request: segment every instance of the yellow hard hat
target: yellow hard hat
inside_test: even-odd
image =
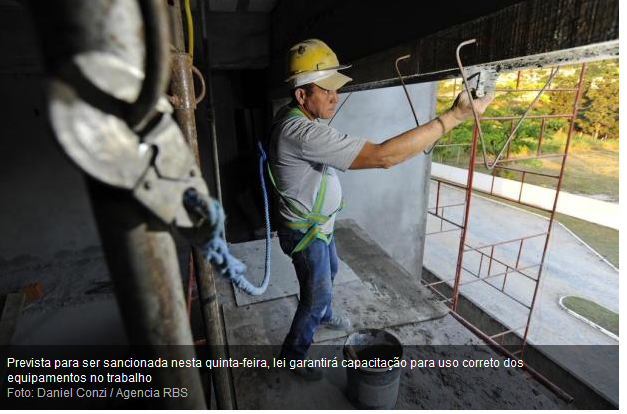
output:
[[[287,78],[285,81],[290,83],[293,88],[310,83],[314,83],[324,89],[331,90],[337,90],[352,79],[338,72],[338,70],[349,68],[351,65],[340,65],[336,55],[329,46],[319,39],[308,39],[294,45],[288,53],[287,60]]]

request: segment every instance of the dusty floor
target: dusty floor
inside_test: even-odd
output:
[[[416,307],[418,321],[391,327],[384,325],[389,319],[362,319],[358,328],[371,327],[372,322],[397,336],[404,346],[404,360],[470,358],[477,354],[487,358],[499,358],[491,351],[479,346],[476,338],[455,320],[444,312],[439,304],[365,234],[350,223],[338,224],[337,234],[339,255],[376,298],[388,300],[388,306]],[[45,299],[25,309],[15,335],[15,343],[94,344],[98,343],[123,344],[126,340],[112,289],[102,257],[91,251],[90,256],[77,260],[69,260],[57,266],[16,270],[8,277],[16,282],[40,271],[39,280],[46,280],[47,293]],[[543,394],[517,371],[500,367],[496,369],[424,368],[402,369],[396,409],[546,409],[559,408],[556,400]],[[324,380],[309,383],[284,369],[232,370],[238,408],[261,409],[355,408],[346,396],[346,368],[328,369]],[[321,339],[310,354],[313,358],[317,352],[337,356],[341,361],[345,332],[330,339]],[[265,336],[276,339],[266,343],[278,344],[285,333],[291,316],[275,319],[274,334]],[[256,352],[269,358],[277,356],[277,348],[257,347],[253,350],[231,345],[231,358],[241,352]],[[236,304],[232,287],[224,281],[218,285],[221,302],[229,307]],[[256,306],[271,307],[273,302],[284,301],[286,297],[247,306],[252,309]]]
[[[414,306],[424,309],[414,322],[394,324],[391,318],[370,319],[352,312],[348,312],[356,328],[384,328],[398,338],[404,347],[404,361],[434,359],[432,360],[501,358],[484,346],[458,322],[446,313],[425,289],[417,285],[412,277],[399,266],[354,223],[348,221],[338,223],[336,233],[339,257],[356,273],[365,288],[385,299],[391,308]],[[559,407],[557,400],[544,395],[517,371],[502,367],[496,368],[403,368],[401,374],[396,409],[554,409]],[[355,409],[346,396],[347,384],[346,368],[326,368],[325,376],[321,381],[309,382],[284,369],[232,370],[238,409]],[[230,340],[230,355],[252,355],[270,360],[278,356],[279,346],[287,332],[296,304],[296,296],[268,300],[260,303],[245,303],[245,315],[237,318],[237,303],[229,283],[220,283],[219,288],[220,296],[224,303],[227,336]],[[319,357],[343,359],[342,351],[346,336],[343,332],[332,339],[316,341],[309,354],[314,359]],[[341,290],[355,282],[336,286],[338,296],[334,302],[334,311],[343,312],[342,306],[352,306],[340,299],[348,294]],[[359,293],[357,299],[364,297],[364,293]]]

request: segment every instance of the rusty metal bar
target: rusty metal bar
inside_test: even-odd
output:
[[[127,192],[111,188],[89,178],[87,182],[92,204],[108,267],[116,288],[116,295],[131,344],[152,346],[159,357],[170,359],[189,359],[195,357],[191,329],[186,312],[184,295],[174,242],[168,228],[157,220],[149,217],[146,212]],[[161,368],[157,373],[156,383],[164,387],[178,386],[188,389],[188,399],[164,399],[164,408],[189,409],[204,409],[205,405],[199,373],[196,368]]]
[[[459,224],[449,220],[449,219],[443,217],[431,212],[428,212],[428,214],[430,214],[434,216],[439,218],[440,219],[458,227],[462,228],[462,225]]]
[[[477,154],[477,140],[479,119],[476,115],[471,144],[456,144],[460,146],[471,145],[471,152],[466,186],[441,179],[435,179],[438,183],[438,190],[443,183],[466,191],[466,208],[464,212],[464,221],[460,238],[460,249],[458,253],[457,264],[454,280],[441,281],[446,284],[453,282],[453,291],[451,303],[452,314],[459,316],[457,312],[460,286],[480,282],[484,282],[519,304],[528,310],[526,325],[492,336],[499,337],[504,342],[506,334],[525,328],[519,355],[523,355],[529,332],[531,319],[534,310],[556,210],[559,194],[563,180],[568,153],[574,130],[574,126],[581,97],[586,65],[583,63],[577,88],[560,88],[548,89],[548,85],[558,71],[552,69],[549,80],[541,92],[569,92],[576,91],[572,114],[542,115],[533,115],[526,118],[541,120],[536,157],[511,158],[509,154],[511,147],[511,142],[507,143],[507,158],[497,162],[515,162],[529,159],[552,158],[561,158],[562,162],[559,174],[547,174],[510,167],[496,166],[492,171],[492,181],[490,192],[472,188],[472,183],[476,165],[481,165],[475,161]],[[551,214],[547,231],[543,233],[480,247],[464,250],[463,246],[468,246],[465,241],[467,235],[470,200],[473,191],[494,196],[501,199],[512,201],[518,204],[528,206]],[[557,179],[557,186],[552,209],[547,209],[522,202],[522,194],[525,182],[528,174],[532,174]],[[569,119],[569,130],[563,154],[551,154],[541,155],[543,141],[547,119],[556,119],[563,118]],[[512,199],[494,194],[495,168],[520,172],[522,175],[518,200]],[[505,291],[508,276],[514,272],[534,282],[533,295],[528,305]],[[520,267],[521,259],[525,240],[545,236],[542,258],[539,263]],[[515,267],[510,265],[494,257],[495,246],[519,241]],[[464,266],[464,253],[468,251],[475,251],[480,254],[480,259],[478,275]],[[514,122],[519,116],[484,117],[480,121],[511,121],[510,130],[511,135]],[[489,265],[486,278],[481,276],[483,256],[489,257]],[[493,262],[503,265],[505,270],[496,274],[491,274]],[[487,336],[471,324],[464,320],[466,325],[479,336]],[[503,276],[502,284],[498,287],[491,283],[490,279]],[[523,271],[538,267],[536,277],[531,276]],[[462,271],[466,272],[471,276],[475,276],[470,280],[462,281]],[[517,76],[516,92],[525,91],[520,88],[520,71]],[[485,253],[479,249],[491,247],[490,253]],[[504,92],[513,92],[511,89]],[[491,341],[497,346],[497,342]]]
[[[542,156],[541,153],[541,149],[543,137],[545,129],[545,124],[546,120],[544,117],[541,121],[539,137],[539,141],[538,142],[536,155],[538,158]]]
[[[493,194],[494,190],[494,186],[496,177],[496,169],[492,169],[491,174],[492,178],[491,179],[490,191],[488,192],[491,194]]]
[[[445,206],[435,207],[431,207],[427,209],[431,210],[435,209],[437,213],[438,208],[439,209],[442,209],[452,207],[456,207],[464,205],[464,203],[456,203],[458,204],[443,205]]]
[[[510,133],[505,143],[496,156],[491,164],[488,161],[484,138],[480,122],[479,116],[473,105],[471,105],[476,128],[477,128],[482,150],[484,166],[488,169],[493,169],[499,162],[506,148],[507,148],[507,157],[509,158],[512,141],[518,129],[526,118],[533,107],[539,99],[544,90],[548,88],[556,74],[558,73],[559,67],[557,67],[550,75],[548,80],[529,105],[517,122],[516,125]],[[457,46],[456,53],[456,61],[464,83],[469,101],[473,100],[468,82],[460,56],[461,47],[477,42],[475,38],[461,43]],[[517,89],[519,85],[520,73],[518,70]],[[516,117],[511,119],[518,119]]]
[[[510,171],[514,171],[529,174],[546,177],[551,178],[555,178],[555,179],[559,178],[559,174],[551,174],[539,172],[528,170],[512,167],[509,167],[499,166],[498,165],[493,168],[497,169],[496,168]],[[512,200],[515,201],[517,200]]]
[[[196,100],[194,89],[191,58],[185,51],[182,17],[180,1],[170,1],[168,7],[172,37],[172,42],[174,49],[171,89],[172,93],[179,98],[180,104],[175,110],[175,117],[181,128],[186,139],[192,148],[196,161],[200,166],[195,118]],[[197,271],[196,279],[198,286],[198,292],[209,349],[209,357],[214,360],[227,358],[226,349],[226,344],[215,284],[214,272],[210,264],[206,262],[200,249],[192,248],[192,255]],[[233,405],[228,368],[213,368],[211,372],[216,400],[216,404],[219,409],[234,409]]]
[[[469,214],[470,204],[472,192],[472,187],[474,175],[474,167],[476,156],[478,129],[476,124],[472,131],[472,141],[471,156],[469,162],[469,171],[466,188],[465,203],[466,204],[464,213],[462,231],[459,244],[457,265],[456,266],[455,281],[452,294],[452,309],[456,311],[458,302],[458,292],[460,283],[462,262],[464,253],[464,247],[467,234]]]
[[[518,70],[517,73],[516,84],[516,88],[514,89],[518,90],[520,85],[521,74],[521,70]]]
[[[525,325],[521,326],[516,328],[507,330],[500,333],[494,334],[496,335],[491,335],[490,338],[495,339],[493,338],[501,337],[508,334],[513,333],[517,332],[516,331],[525,327]]]
[[[480,261],[478,271],[477,273],[480,277],[481,275],[481,271],[483,260],[484,255],[480,255]],[[488,272],[489,274],[489,271]]]
[[[520,304],[522,306],[529,310],[530,306],[520,301],[511,295],[505,292],[492,284],[487,282],[488,280],[495,279],[506,274],[503,272],[484,277],[481,277],[475,273],[463,266],[462,265],[462,269],[475,279],[460,283],[460,286],[465,286],[476,283],[481,282],[485,283],[502,293],[509,298]],[[455,279],[446,279],[431,283],[428,285],[436,285],[445,283],[454,282]],[[518,270],[511,268],[511,266],[505,265],[507,269],[514,271],[526,277],[535,282],[536,280],[532,278]],[[534,265],[525,267],[526,268],[521,268],[522,270],[527,269],[533,267],[539,267],[539,263]]]
[[[499,161],[499,163],[518,162],[518,161],[531,160],[549,158],[563,158],[565,154],[561,153],[558,153],[560,154],[548,154],[536,156],[522,157],[510,158],[506,158]],[[479,162],[477,165],[481,165]]]
[[[540,89],[495,89],[495,92],[504,93],[525,92],[538,92],[542,90]],[[548,88],[543,92],[574,92],[578,90],[575,88]]]
[[[495,246],[492,246],[490,251],[488,267],[487,276],[490,277],[491,269],[494,256],[494,250]],[[483,255],[485,253],[481,252],[477,252]],[[488,255],[486,254],[485,254],[486,256]],[[478,275],[479,277],[481,276],[479,275]]]
[[[553,114],[549,115],[529,115],[524,118],[526,119],[544,119],[567,118],[572,118],[574,114]],[[481,120],[484,121],[508,121],[513,120],[520,119],[520,116],[500,116],[496,117],[482,117]]]
[[[537,279],[523,272],[525,270],[536,267],[540,267],[542,263],[538,263],[521,267],[515,267],[497,258],[493,258],[492,260],[501,265],[507,268],[509,268],[517,273],[519,273],[523,276],[535,282]],[[477,252],[484,256],[488,257],[488,255],[482,252]],[[495,276],[500,276],[505,273],[499,273]]]
[[[519,264],[520,257],[522,252],[523,242],[524,244],[525,239],[521,239],[520,242],[520,246],[518,252],[516,263],[515,267],[518,268]]]
[[[415,109],[412,102],[408,91],[399,68],[398,65],[400,61],[410,58],[410,55],[405,55],[396,59],[395,63],[395,67],[398,78],[401,84],[405,94],[411,110],[413,116],[417,127],[420,126],[416,113]]]
[[[505,293],[504,291],[506,284],[508,273],[509,267],[507,267],[505,272],[503,282],[501,289],[502,292]]]
[[[507,145],[507,153],[506,158],[510,158],[511,156],[511,142],[509,139],[506,145]],[[514,129],[515,131],[514,124],[514,120],[511,120],[510,125],[510,129],[509,136],[512,137],[514,136]],[[519,73],[520,75],[520,70]]]
[[[522,176],[520,186],[520,190],[518,198],[518,202],[520,202],[522,198],[522,195],[524,187],[524,183],[526,175],[526,171],[522,171]]]
[[[580,75],[578,85],[578,90],[575,96],[571,118],[564,152],[565,154],[560,171],[559,177],[556,190],[556,194],[548,226],[547,235],[542,255],[541,263],[544,264],[549,243],[560,191],[568,155],[568,151],[574,130],[574,125],[578,109],[579,109],[579,101],[582,94],[584,78],[587,66],[584,62],[581,67]],[[524,348],[526,344],[526,340],[528,335],[530,323],[536,301],[540,279],[542,274],[543,266],[541,266],[538,273],[538,282],[535,287],[531,303],[531,308],[528,316],[527,323],[523,338],[523,343],[521,351],[524,352]]]
[[[434,282],[426,284],[426,285],[430,286],[434,286],[437,285],[451,281],[455,280],[453,279],[450,279],[446,280],[441,280],[437,282]]]
[[[443,230],[441,225],[441,227],[440,231],[432,232],[429,233],[425,233],[426,236],[437,234],[446,233],[455,231],[459,231],[460,229],[461,228],[456,228],[447,230]]]
[[[441,184],[440,182],[437,183],[436,198],[436,214],[439,204],[439,200]]]
[[[473,189],[475,192],[483,194],[492,196],[496,198],[513,202],[517,203],[516,199],[513,199],[496,194],[492,193],[479,189]],[[466,189],[466,187],[460,184],[450,181],[439,178],[430,178],[434,180],[441,180],[444,184],[461,189]],[[551,210],[524,202],[519,202],[518,204],[536,209],[541,211],[550,212]],[[528,173],[533,173],[532,171]]]
[[[541,265],[541,263],[536,264],[523,267],[523,268],[514,267],[507,263],[499,259],[492,257],[491,260],[496,262],[502,266],[511,268],[529,279],[534,281],[538,280],[530,276],[521,271],[529,268],[536,267]],[[477,253],[484,256],[489,257],[488,254],[480,251],[475,252]],[[491,270],[488,270],[488,276],[490,271]],[[503,275],[501,274],[503,273],[499,274],[497,275]]]
[[[495,243],[491,244],[488,244],[476,247],[470,245],[470,244],[466,243],[466,245],[470,248],[464,251],[477,251],[494,246],[508,244],[522,240],[534,238],[542,236],[548,234],[545,232],[541,233],[539,233],[528,236],[508,240]]]
[[[468,282],[461,283],[461,286],[465,286],[479,282],[483,282],[494,289],[502,293],[510,299],[516,302],[528,310],[530,310],[530,305],[527,305],[511,295],[503,291],[491,283],[487,281],[505,275],[501,273],[494,275],[481,278],[481,277],[475,274],[469,270],[465,268],[462,269],[475,278],[475,279]]]
[[[449,144],[445,143],[438,143],[437,147],[439,148],[442,147],[454,147],[465,146],[469,146],[472,144],[468,143],[453,143]]]
[[[477,336],[483,340],[495,350],[508,358],[517,360],[521,359],[509,351],[478,329],[478,328],[454,311],[450,311],[451,315],[470,330]],[[522,369],[529,373],[535,379],[552,392],[559,398],[567,403],[571,403],[574,399],[568,394],[562,390],[546,378],[525,363],[521,369]]]
[[[433,292],[443,298],[446,302],[450,301],[450,298],[446,297],[443,293],[440,292],[432,286],[428,284],[426,286]]]

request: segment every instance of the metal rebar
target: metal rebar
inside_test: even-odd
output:
[[[402,86],[408,102],[417,127],[420,126],[416,113],[416,112],[410,97],[402,75],[401,74],[398,65],[400,61],[408,59],[412,56],[410,55],[405,55],[396,59],[395,63],[395,67],[398,78]]]
[[[513,199],[483,190],[476,188],[472,190],[475,192],[492,196],[496,198],[513,202],[518,202],[514,199]],[[466,187],[462,184],[442,179],[438,179],[435,181],[441,181],[447,185],[455,188],[462,189],[466,189]],[[524,202],[517,203],[518,204],[536,209],[542,211],[551,213],[551,210]],[[497,167],[495,168],[509,169],[505,167]],[[556,179],[560,176],[555,176]]]
[[[452,294],[452,309],[456,311],[458,303],[458,292],[460,283],[463,257],[464,253],[464,247],[468,229],[469,212],[474,174],[474,166],[476,157],[477,135],[477,124],[473,128],[473,132],[471,152],[468,169],[469,171],[467,179],[465,199],[465,207],[463,219],[462,231],[460,237],[455,276],[455,281]]]
[[[531,303],[530,310],[527,321],[527,326],[524,333],[521,354],[524,350],[529,330],[530,323],[536,300],[544,263],[545,260],[557,206],[559,194],[561,189],[570,143],[574,130],[574,126],[579,105],[579,101],[582,94],[584,78],[587,66],[584,62],[581,67],[580,75],[577,87],[577,92],[574,99],[572,115],[564,151],[564,156],[561,167],[556,189],[556,193],[550,218],[547,231],[547,235],[544,246],[541,261],[541,265],[537,277],[537,282],[534,291]]]
[[[550,115],[530,115],[526,116],[526,119],[549,119],[566,118],[570,118],[574,115],[570,114],[552,114]],[[482,121],[497,121],[512,120],[519,119],[519,116],[496,116],[494,117],[482,117]]]
[[[208,20],[207,16],[209,12],[209,2],[203,0],[200,8],[201,14],[201,24],[203,36],[203,51],[205,66],[207,98],[206,101],[206,115],[209,122],[212,146],[212,153],[214,172],[214,180],[218,201],[223,204],[223,198],[221,184],[221,180],[216,124],[215,107],[211,67],[210,44],[208,33]]]
[[[528,114],[540,97],[544,91],[548,88],[559,69],[558,67],[551,71],[549,78],[544,86],[538,93],[534,99],[529,105],[509,135],[495,159],[491,164],[487,160],[487,155],[484,137],[480,124],[479,116],[472,104],[473,100],[469,85],[460,56],[460,52],[462,47],[476,42],[476,39],[472,39],[459,44],[456,50],[456,58],[458,65],[471,106],[475,123],[478,129],[479,136],[481,143],[484,165],[488,170],[492,170],[497,165],[505,150],[507,149],[509,159],[509,151],[513,138],[524,120],[528,118]],[[520,80],[520,71],[518,71],[517,88]],[[518,118],[514,117],[512,120]]]
[[[173,67],[171,89],[173,94],[181,99],[180,105],[175,110],[175,116],[181,128],[186,139],[192,148],[196,161],[200,165],[195,118],[196,99],[194,90],[191,58],[185,53],[185,49],[180,1],[173,1],[168,3],[172,41],[175,51],[173,58]],[[209,356],[213,360],[226,359],[226,343],[223,332],[222,319],[220,312],[213,268],[205,261],[202,251],[198,248],[194,247],[191,252],[197,272],[196,277],[204,325],[207,337]],[[228,368],[212,368],[211,373],[216,401],[217,409],[233,409]]]

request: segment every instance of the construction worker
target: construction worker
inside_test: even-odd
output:
[[[338,103],[337,91],[351,79],[338,71],[350,66],[340,65],[334,52],[321,40],[309,39],[292,46],[287,57],[287,80],[292,89],[291,103],[279,111],[273,123],[270,147],[270,169],[275,186],[280,196],[279,207],[282,223],[278,233],[282,250],[292,258],[300,286],[300,301],[289,332],[282,346],[281,357],[291,360],[305,358],[316,330],[321,324],[333,329],[349,330],[351,326],[348,318],[334,315],[331,307],[332,287],[338,268],[338,261],[333,234],[335,215],[342,205],[342,196],[340,182],[335,170],[378,168],[389,168],[418,154],[463,121],[473,116],[470,101],[466,93],[460,93],[451,109],[428,123],[391,138],[379,144],[374,144],[361,137],[348,136],[316,120],[332,118]],[[320,368],[303,368],[296,371],[308,379],[319,379],[324,375]],[[483,113],[493,97],[487,96],[472,103],[478,113]]]

